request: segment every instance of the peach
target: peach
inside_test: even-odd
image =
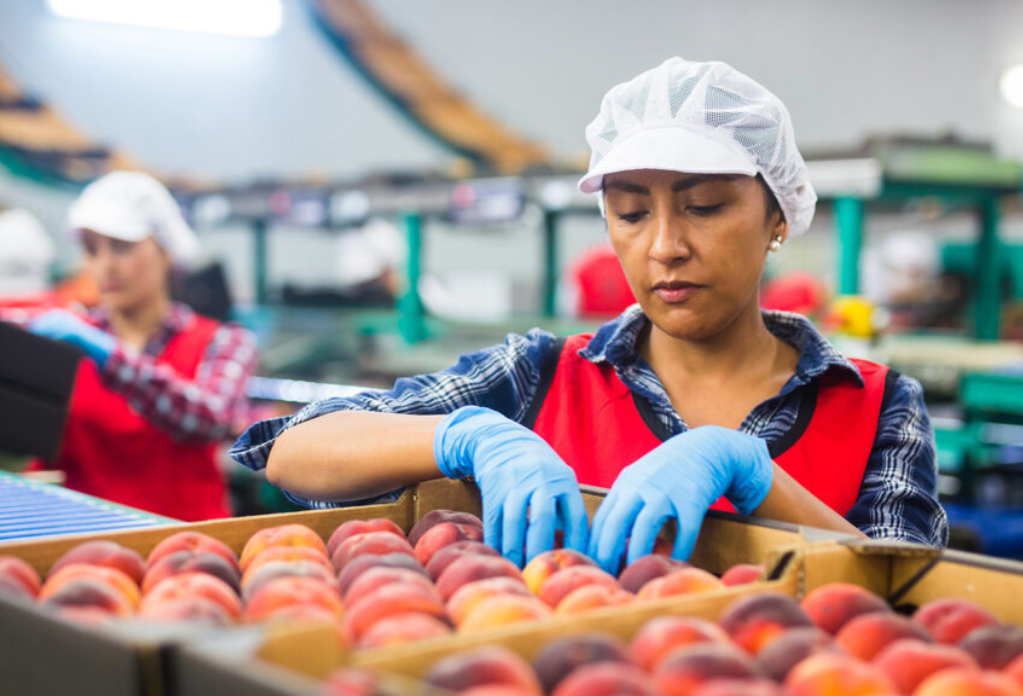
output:
[[[367,555],[388,555],[394,553],[399,553],[414,556],[414,550],[405,539],[388,532],[369,532],[350,537],[341,543],[336,549],[331,559],[335,567],[341,572],[353,559]]]
[[[293,563],[302,562],[317,563],[330,573],[335,574],[336,570],[332,562],[315,548],[307,546],[276,546],[268,548],[254,556],[250,561],[242,577],[242,584],[245,585],[245,578],[259,568],[262,564],[281,562]]]
[[[635,601],[635,595],[619,588],[610,587],[603,585],[591,584],[575,589],[562,599],[556,607],[555,613],[559,615],[564,614],[579,614],[603,607],[627,605]]]
[[[721,580],[706,571],[693,567],[689,567],[676,570],[646,583],[637,595],[638,599],[646,601],[681,595],[712,591],[726,588]]]
[[[348,538],[359,534],[373,532],[385,532],[394,534],[404,539],[404,533],[398,525],[390,520],[382,518],[376,518],[367,520],[350,520],[338,526],[330,537],[326,545],[327,555],[332,556],[337,547]]]
[[[57,610],[61,618],[80,624],[92,626],[109,623],[116,617],[108,610],[95,606],[83,605],[79,606],[71,605],[63,605]]]
[[[788,692],[780,685],[767,679],[715,679],[704,683],[697,687],[691,696],[789,696]]]
[[[630,646],[631,655],[634,662],[648,671],[653,671],[666,656],[675,649],[705,643],[729,644],[729,636],[724,630],[714,623],[696,617],[659,617],[647,622],[634,637]]]
[[[789,628],[813,625],[812,621],[797,601],[785,595],[775,592],[766,592],[744,597],[732,603],[721,615],[719,623],[738,645],[755,656],[773,640]]]
[[[424,676],[424,680],[429,686],[454,692],[463,692],[476,687],[495,685],[518,687],[529,693],[539,696],[543,693],[539,682],[529,666],[522,658],[505,648],[497,646],[486,646],[477,649],[452,655],[437,661]]]
[[[65,583],[81,578],[89,578],[103,582],[122,594],[132,607],[138,607],[140,599],[139,589],[134,580],[121,571],[104,566],[79,564],[73,564],[64,566],[56,572],[50,575],[40,590],[39,599],[45,600],[60,589]]]
[[[658,696],[653,679],[637,667],[626,664],[614,664],[604,662],[595,664],[586,665],[569,674],[553,692],[553,696]]]
[[[472,688],[459,692],[458,696],[534,696],[535,691],[519,686],[490,684]]]
[[[364,572],[372,568],[382,567],[405,568],[426,575],[426,572],[416,558],[405,553],[390,553],[392,554],[360,556],[350,561],[337,575],[342,593],[346,592],[351,583]]]
[[[930,635],[918,624],[905,617],[890,613],[863,614],[849,621],[838,633],[835,638],[836,645],[848,653],[865,661],[870,661],[884,648],[899,639],[912,639],[927,643],[933,642]]]
[[[221,604],[202,597],[184,597],[157,603],[148,603],[139,611],[139,618],[160,622],[177,622],[200,624],[216,627],[225,627],[231,623],[231,618]]]
[[[887,695],[896,693],[895,687],[884,673],[878,669],[851,656],[827,653],[821,653],[810,657],[795,666],[790,672],[785,682],[785,686],[793,696],[862,696]]]
[[[556,572],[565,568],[575,566],[587,566],[596,567],[596,563],[586,555],[570,549],[554,549],[539,554],[526,564],[522,572],[523,579],[527,586],[534,594],[539,594],[542,584]]]
[[[887,603],[880,597],[859,586],[848,583],[837,582],[825,584],[812,590],[801,600],[803,608],[819,628],[833,635],[837,633],[848,621],[862,614],[873,613],[888,613],[892,611]]]
[[[522,582],[518,578],[502,577],[495,577],[468,583],[457,590],[451,597],[446,604],[448,612],[455,624],[460,625],[475,606],[483,600],[493,596],[502,595],[533,596]]]
[[[913,696],[1018,696],[1020,692],[1019,688],[1013,680],[1004,675],[993,672],[985,672],[966,668],[943,670],[932,675],[923,681],[917,689],[913,692]]]
[[[333,589],[340,597],[340,586],[338,581],[331,571],[325,569],[321,564],[307,561],[287,562],[280,561],[261,564],[259,567],[250,567],[242,583],[242,595],[246,602],[268,583],[276,578],[285,577],[306,577],[316,579]]]
[[[297,605],[310,604],[321,607],[331,612],[339,620],[345,613],[339,596],[335,589],[318,579],[310,577],[279,577],[269,581],[253,594],[245,607],[244,616],[245,620],[251,622],[264,620],[275,615],[283,608]]]
[[[370,596],[384,586],[394,583],[409,583],[418,584],[433,591],[433,586],[425,576],[414,571],[398,568],[373,568],[360,575],[349,587],[348,592],[343,595],[343,601],[346,606],[356,604],[364,598]]]
[[[594,584],[601,585],[614,589],[621,589],[620,585],[614,577],[595,566],[581,565],[575,565],[559,570],[549,577],[542,585],[538,594],[539,598],[552,608],[556,608],[560,602],[572,592],[581,587]]]
[[[475,526],[449,522],[441,522],[423,533],[415,545],[415,554],[420,563],[427,566],[434,555],[441,549],[457,542],[469,540],[482,542],[484,537],[482,528]]]
[[[408,541],[414,548],[423,534],[439,523],[448,522],[478,527],[482,530],[483,524],[480,518],[470,513],[443,509],[438,509],[427,513],[412,529],[408,535]]]
[[[319,604],[307,603],[301,603],[283,606],[272,611],[267,619],[275,622],[301,624],[325,624],[333,627],[339,645],[346,650],[351,647],[351,638],[346,629],[337,619],[335,611]]]
[[[425,614],[446,621],[448,617],[439,598],[434,590],[417,584],[403,583],[394,583],[382,587],[374,593],[356,604],[349,605],[345,620],[346,627],[352,637],[357,641],[375,623],[388,617],[400,614],[415,613]]]
[[[632,664],[625,645],[612,635],[595,633],[556,639],[547,643],[533,658],[532,666],[543,687],[545,693],[550,693],[569,675],[579,668],[587,665],[599,663],[614,663],[620,665]]]
[[[325,680],[322,691],[325,696],[376,696],[380,693],[379,686],[379,678],[370,671],[361,669],[348,667],[332,672]]]
[[[75,607],[88,607],[103,611],[116,616],[127,616],[133,613],[134,607],[128,599],[110,584],[94,577],[81,576],[64,582],[45,597],[40,594],[41,601],[48,606],[60,608]]]
[[[35,599],[35,595],[21,582],[11,577],[0,576],[0,595],[4,595],[8,597],[18,597],[22,599],[31,601]]]
[[[654,678],[659,696],[687,696],[703,683],[716,679],[731,678],[751,678],[757,675],[755,664],[748,654],[734,646],[726,643],[702,643],[673,651],[661,660],[654,671]]]
[[[226,543],[201,532],[191,531],[182,531],[168,536],[156,545],[151,551],[147,560],[147,565],[152,566],[165,556],[178,551],[191,551],[197,553],[207,552],[216,554],[235,567],[240,571],[237,555]]]
[[[79,544],[59,558],[50,569],[50,575],[69,565],[81,564],[99,566],[110,568],[120,571],[130,578],[137,584],[141,583],[146,570],[146,564],[141,555],[134,551],[112,541],[100,540],[95,540]]]
[[[515,564],[501,557],[479,556],[464,556],[452,562],[437,580],[437,589],[444,601],[448,601],[459,588],[472,582],[495,577],[506,577],[515,579],[521,582],[521,573]]]
[[[201,597],[217,603],[225,610],[232,619],[236,619],[240,616],[242,607],[240,599],[231,587],[214,576],[203,573],[192,572],[169,577],[155,587],[143,598],[141,608],[146,611],[154,611],[150,606],[184,598]]]
[[[12,556],[0,556],[0,580],[8,580],[12,583],[16,583],[25,589],[28,594],[33,597],[37,596],[41,587],[41,580],[39,575],[33,567],[22,559]]]
[[[927,603],[919,607],[912,616],[913,620],[922,625],[937,642],[947,644],[957,644],[970,632],[980,627],[998,623],[997,619],[986,610],[971,601],[953,598],[941,598]]]
[[[969,654],[958,648],[941,644],[929,644],[910,639],[903,639],[891,643],[872,660],[872,664],[886,674],[901,694],[911,694],[917,686],[932,674],[944,669],[957,668],[977,669],[977,663]]]
[[[358,647],[363,649],[388,647],[431,638],[449,635],[451,631],[450,625],[432,616],[418,613],[409,613],[391,616],[376,622],[364,633],[358,643]]]
[[[206,552],[197,553],[189,551],[178,551],[163,557],[146,571],[142,585],[142,593],[145,594],[162,581],[169,577],[187,572],[200,572],[209,574],[222,580],[236,591],[240,592],[240,579],[237,567],[233,566],[217,554]]]
[[[688,563],[672,559],[667,556],[659,554],[651,554],[641,557],[626,567],[619,576],[619,581],[624,589],[635,594],[650,581],[668,574],[681,568],[690,567]]]
[[[481,542],[469,540],[463,540],[444,547],[434,554],[426,568],[427,575],[435,582],[449,565],[460,557],[468,555],[500,557],[500,552]]]
[[[959,647],[973,657],[982,669],[999,670],[1004,668],[1017,657],[1023,654],[1023,628],[1015,626],[1002,624],[981,627],[970,632],[960,643]]]
[[[482,600],[468,612],[459,626],[459,630],[467,633],[485,630],[514,623],[543,619],[551,616],[551,611],[548,607],[533,596],[497,595]]]
[[[240,559],[240,568],[244,572],[252,560],[259,554],[268,548],[278,546],[305,546],[315,549],[325,556],[327,555],[325,543],[317,533],[305,525],[293,523],[259,530],[249,538],[243,549]]]
[[[797,627],[785,631],[761,650],[757,656],[757,662],[762,673],[778,682],[783,682],[789,672],[795,665],[814,654],[837,650],[832,636],[816,627]]]
[[[764,568],[763,564],[736,564],[728,569],[721,577],[721,582],[728,587],[759,582],[764,572]]]

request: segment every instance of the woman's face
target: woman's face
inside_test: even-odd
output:
[[[100,305],[111,310],[128,311],[168,295],[169,259],[152,237],[138,242],[129,242],[104,236],[86,229],[82,234],[84,270],[94,281],[98,290]]]
[[[605,175],[604,184],[608,226],[612,242],[637,301],[657,328],[678,339],[696,341],[711,339],[732,323],[742,312],[758,306],[758,288],[769,244],[774,237],[787,235],[787,226],[779,214],[768,217],[765,190],[756,178],[739,175],[699,175],[657,170],[637,170]]]

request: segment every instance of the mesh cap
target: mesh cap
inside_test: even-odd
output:
[[[578,183],[582,193],[601,193],[604,174],[641,169],[659,169],[689,173],[761,175],[776,197],[788,223],[790,236],[804,233],[812,220],[817,197],[808,179],[805,164],[796,146],[791,119],[783,103],[773,94],[742,73],[721,62],[691,62],[675,56],[655,68],[612,88],[603,98],[598,116],[586,127],[586,139],[591,148],[590,170]]]

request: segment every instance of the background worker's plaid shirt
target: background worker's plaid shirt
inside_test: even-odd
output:
[[[504,343],[460,358],[456,365],[442,372],[398,380],[391,391],[366,393],[346,398],[331,398],[310,404],[294,416],[262,421],[251,426],[234,445],[230,456],[252,470],[263,470],[275,439],[289,427],[324,414],[344,410],[433,415],[447,414],[467,404],[489,407],[520,423],[530,407],[544,362],[555,336],[535,328],[523,336],[510,334]],[[948,530],[946,515],[937,501],[937,473],[934,435],[918,381],[901,375],[881,417],[857,502],[846,518],[871,538],[911,541],[936,546],[947,544]],[[808,384],[835,370],[863,383],[858,369],[829,344],[805,318],[794,314],[766,311],[763,318],[770,332],[799,349],[800,357],[795,373],[778,395],[755,407],[739,428],[770,443],[782,437],[793,425]],[[596,363],[610,363],[626,386],[649,401],[655,413],[674,434],[687,429],[673,407],[663,384],[636,349],[637,338],[649,322],[636,305],[600,328],[580,355]],[[341,503],[308,500],[285,492],[295,503],[316,508],[338,507]],[[395,491],[361,503],[395,500],[401,491]]]

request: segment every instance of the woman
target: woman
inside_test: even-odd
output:
[[[238,407],[243,403],[245,383],[258,360],[252,335],[237,327],[215,323],[170,300],[169,275],[193,254],[198,243],[168,191],[156,180],[142,173],[114,172],[88,186],[69,211],[69,227],[82,244],[84,270],[94,280],[99,292],[99,307],[87,317],[56,309],[34,319],[28,327],[37,334],[78,345],[87,357],[80,364],[60,455],[55,462],[37,462],[35,467],[57,467],[66,473],[66,486],[106,499],[181,520],[191,521],[230,516],[224,480],[217,463],[216,443],[227,434]]]
[[[767,255],[808,227],[817,201],[794,141],[788,112],[773,94],[723,63],[692,63],[676,58],[609,91],[586,135],[592,149],[591,165],[579,188],[599,195],[611,240],[638,303],[595,333],[560,341],[540,330],[509,337],[504,345],[467,356],[448,371],[399,381],[391,392],[317,402],[293,418],[255,424],[236,445],[231,454],[298,498],[338,502],[373,496],[428,478],[474,476],[482,491],[486,540],[518,563],[552,546],[555,526],[564,527],[566,546],[590,552],[610,572],[618,568],[628,538],[628,561],[650,552],[663,523],[673,519],[679,525],[673,555],[688,557],[707,508],[732,506],[743,513],[868,536],[942,545],[948,536],[945,516],[937,501],[933,434],[918,383],[876,364],[844,359],[800,316],[759,311],[758,287]],[[611,487],[589,535],[577,483]]]

